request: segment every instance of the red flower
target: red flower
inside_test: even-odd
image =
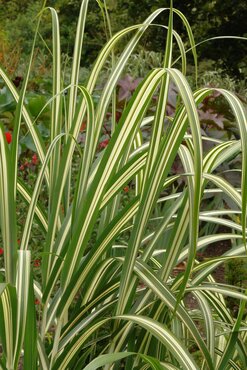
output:
[[[40,259],[36,259],[36,261],[35,259],[33,263],[34,267],[40,267],[40,263],[41,263]]]
[[[108,145],[109,141],[109,139],[107,139],[99,143],[99,149],[103,149]]]
[[[20,171],[24,171],[26,167],[29,167],[30,165],[28,161],[27,161],[19,167]]]
[[[83,132],[86,128],[86,123],[84,120],[81,125],[80,132]]]
[[[6,139],[8,144],[10,144],[12,141],[12,136],[11,132],[7,131],[9,132],[5,132]]]
[[[4,251],[3,248],[0,248],[0,256],[3,255]]]
[[[38,161],[38,158],[36,154],[35,153],[32,157],[32,163],[33,165],[37,165]]]
[[[37,299],[35,299],[35,303],[34,301],[35,305],[40,305],[40,301]]]
[[[127,193],[128,191],[129,193],[129,186],[125,186],[123,189],[123,191]]]

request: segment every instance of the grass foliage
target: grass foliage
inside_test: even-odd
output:
[[[43,8],[37,22],[36,39],[38,34],[40,18],[47,12],[51,12],[53,39],[53,96],[49,103],[51,107],[49,146],[45,145],[34,120],[25,106],[25,97],[32,61],[32,56],[20,94],[2,69],[0,73],[16,102],[15,121],[12,144],[7,144],[4,126],[0,124],[0,222],[4,253],[4,267],[1,271],[0,304],[1,369],[13,370],[22,364],[24,369],[117,369],[123,367],[127,369],[245,369],[247,365],[245,304],[247,297],[242,288],[217,283],[212,275],[215,268],[226,261],[246,257],[247,151],[247,129],[245,108],[239,98],[227,90],[217,88],[233,112],[240,139],[228,141],[205,138],[212,144],[209,150],[205,151],[197,108],[204,99],[212,93],[212,89],[204,88],[192,91],[186,79],[186,53],[181,39],[173,28],[173,17],[178,17],[186,28],[196,64],[195,42],[189,25],[182,13],[172,7],[157,10],[140,25],[134,25],[112,36],[99,54],[85,86],[81,86],[78,78],[88,4],[88,0],[83,0],[79,16],[69,86],[64,86],[62,77],[59,23],[56,11],[52,8]],[[127,62],[145,31],[161,12],[170,12],[163,63],[146,75],[126,105],[118,124],[115,119],[116,87]],[[41,164],[34,188],[30,189],[18,176],[18,146],[20,127],[24,123],[31,135]],[[216,171],[221,165],[241,155],[241,188],[236,188]],[[196,258],[197,252],[211,243],[232,239],[232,248],[221,257],[200,262]],[[40,279],[34,279],[32,261],[34,253],[31,238],[33,225],[39,226],[42,261]],[[23,198],[27,205],[20,246],[17,242],[16,196]],[[179,95],[174,116],[167,118],[166,109],[170,82],[175,84]],[[112,65],[110,75],[96,102],[93,95],[101,71],[110,60]],[[106,115],[112,111],[110,139],[104,150],[99,151],[98,147]],[[207,199],[210,194],[226,195],[231,201],[231,208],[209,208]],[[237,298],[238,308],[234,318],[226,306],[226,297]],[[114,58],[114,47],[122,40],[128,40],[120,58]],[[85,143],[81,151],[77,140],[83,121],[86,125]],[[178,157],[183,169],[180,174],[171,175],[171,167]],[[215,228],[206,228],[205,225],[223,225],[227,231],[214,233]],[[173,49],[179,50],[182,63],[174,64]],[[185,267],[179,275],[175,274],[175,267],[183,262]],[[109,19],[104,3],[99,2],[108,25]],[[191,294],[197,303],[194,309],[187,302]],[[79,152],[79,166],[72,170],[73,164]],[[143,139],[143,132],[149,126],[149,139]]]

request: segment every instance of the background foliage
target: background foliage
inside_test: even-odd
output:
[[[174,6],[179,8],[187,18],[193,30],[197,35],[197,42],[201,41],[216,35],[231,35],[246,36],[246,25],[247,9],[245,0],[234,2],[229,0],[223,1],[218,0],[212,1],[193,0],[184,2],[175,2]],[[7,47],[10,40],[14,38],[17,42],[22,44],[22,52],[29,54],[31,47],[31,41],[30,34],[36,22],[26,22],[27,18],[31,20],[36,14],[41,5],[41,0],[29,1],[7,0],[0,0],[0,20],[2,27],[5,31],[0,33],[0,50]],[[217,67],[222,68],[232,75],[239,77],[246,75],[247,56],[247,47],[242,41],[218,40],[202,45],[198,49],[199,58],[213,60]],[[168,1],[160,0],[143,0],[140,7],[140,1],[128,0],[109,0],[107,4],[114,33],[127,26],[142,22],[153,11],[161,7],[168,6]],[[85,34],[85,47],[83,51],[83,63],[87,66],[92,63],[105,42],[104,24],[100,9],[96,1],[90,1]],[[54,7],[58,10],[61,23],[61,45],[64,53],[72,54],[76,22],[80,6],[82,0],[50,0],[47,4]],[[153,26],[142,39],[142,47],[147,50],[163,51],[165,36],[164,30]],[[43,19],[42,36],[47,39],[51,38],[51,32]],[[185,35],[185,30],[179,21],[174,17],[175,28],[179,34]],[[156,20],[161,20],[163,25],[167,23],[167,13]]]

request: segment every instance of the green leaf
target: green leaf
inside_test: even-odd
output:
[[[27,315],[27,311],[29,291],[30,271],[31,255],[30,251],[18,251],[18,260],[17,281],[16,285],[17,297],[17,327],[15,341],[14,357],[15,365],[15,369],[18,365],[18,364],[24,339],[26,325],[27,319],[28,321]]]
[[[199,368],[194,361],[193,357],[189,353],[178,339],[163,325],[150,318],[142,316],[128,315],[122,315],[115,317],[120,319],[132,321],[137,324],[149,331],[153,335],[162,343],[163,343],[177,360],[184,369],[188,369],[193,370],[199,369]]]
[[[37,357],[38,353],[37,348],[37,332],[36,321],[35,298],[33,288],[33,279],[30,274],[29,289],[27,309],[27,316],[25,332],[24,343],[24,368],[29,368],[34,370],[38,370],[37,363]]]
[[[135,354],[131,352],[124,352],[122,353],[117,353],[102,355],[90,362],[84,369],[85,370],[93,370],[98,369],[98,368],[107,364],[112,364],[112,363],[120,360],[125,358],[129,356],[133,356]]]

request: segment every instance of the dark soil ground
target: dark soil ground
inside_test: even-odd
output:
[[[202,254],[202,258],[211,258],[220,256],[226,252],[230,249],[231,249],[231,245],[230,241],[221,241],[223,242],[219,242],[213,243],[208,246]],[[213,274],[212,274],[216,281],[220,283],[226,283],[225,268],[224,264],[222,264],[216,268]]]
[[[230,284],[238,286],[243,288],[247,288],[247,264],[242,262],[237,262],[240,260],[235,260],[236,262],[225,264],[223,263],[215,269],[212,275],[216,281],[216,282],[224,284]],[[226,240],[227,241],[218,242],[210,244],[206,249],[197,256],[198,260],[201,261],[212,258],[221,256],[226,252],[231,249],[231,242]],[[239,301],[229,297],[225,297],[229,308],[234,316],[237,313]],[[198,307],[196,300],[193,294],[188,294],[186,298],[186,304],[188,309],[193,309]],[[220,232],[227,232],[230,230],[220,230]]]

